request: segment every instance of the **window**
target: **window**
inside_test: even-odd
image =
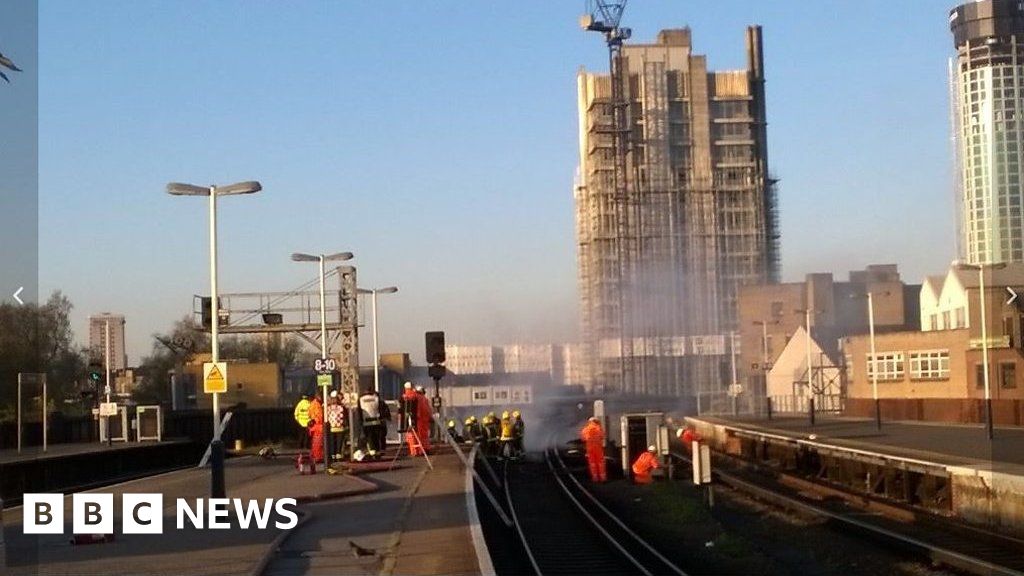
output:
[[[924,351],[913,351],[909,354],[911,377],[913,379],[949,379],[949,350],[926,350]]]
[[[976,389],[984,389],[984,364],[975,364],[975,373]]]
[[[943,329],[948,329],[952,328],[951,320],[951,316],[949,311],[944,311],[942,314]]]
[[[874,380],[875,368],[877,367],[878,380],[901,380],[904,376],[904,354],[901,352],[886,352],[873,355],[868,354],[867,371],[867,376],[869,381]]]
[[[931,330],[939,330],[938,319],[937,314],[931,314],[930,317],[930,326]]]
[[[1015,377],[1015,363],[1011,362],[1000,363],[1000,386],[1004,389],[1011,389],[1017,387]]]
[[[783,314],[784,302],[775,301],[771,303],[771,317],[781,317]]]
[[[487,392],[485,391],[474,391],[473,395],[473,399],[476,400],[487,400],[488,396]]]
[[[966,311],[964,307],[956,308],[956,328],[967,328],[966,319]]]
[[[502,391],[496,391],[494,396],[495,400],[507,400],[508,398],[508,393],[507,389]]]

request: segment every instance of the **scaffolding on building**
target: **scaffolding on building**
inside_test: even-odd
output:
[[[691,394],[719,389],[726,378],[725,334],[737,328],[736,296],[740,285],[778,280],[778,244],[775,181],[767,172],[763,66],[760,27],[747,29],[748,68],[741,71],[707,72],[705,58],[691,54],[690,29],[661,31],[656,44],[620,46],[610,52],[610,75],[579,73],[580,167],[574,189],[582,324],[593,389],[597,391],[665,395]]]

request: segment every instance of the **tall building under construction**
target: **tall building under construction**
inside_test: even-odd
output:
[[[581,315],[591,380],[596,391],[682,396],[721,391],[730,380],[731,331],[737,328],[737,292],[740,285],[778,281],[778,237],[774,184],[767,167],[763,58],[760,26],[751,26],[746,31],[747,69],[709,72],[705,56],[693,54],[689,28],[660,31],[656,43],[623,45],[611,60],[612,69],[618,71],[618,88],[609,74],[578,72],[579,149],[580,161],[575,193]]]

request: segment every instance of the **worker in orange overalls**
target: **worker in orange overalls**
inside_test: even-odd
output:
[[[431,448],[430,439],[430,434],[432,418],[432,411],[430,401],[425,394],[425,390],[421,385],[415,389],[418,395],[417,408],[416,433],[420,440],[424,454],[429,452]]]
[[[408,447],[411,456],[418,456],[422,451],[420,444],[416,439],[417,432],[413,432],[417,429],[418,411],[420,396],[413,388],[411,382],[404,383],[404,389],[401,399],[401,410],[403,421],[402,427],[406,430],[405,434]]]
[[[311,438],[311,451],[310,455],[315,462],[324,462],[324,411],[322,402],[319,394],[317,394],[310,403],[308,412],[309,418],[309,431]]]
[[[604,448],[605,434],[600,424],[599,418],[591,417],[588,422],[581,431],[581,437],[585,446],[591,480],[594,482],[606,482],[606,466],[604,456]]]
[[[692,444],[694,440],[699,442],[703,439],[700,434],[699,434],[691,423],[684,428],[679,428],[677,431],[677,436],[684,445],[688,451],[692,452]]]
[[[632,466],[632,470],[634,477],[635,484],[650,484],[653,480],[651,474],[651,470],[661,468],[656,455],[656,447],[652,445],[637,458]]]

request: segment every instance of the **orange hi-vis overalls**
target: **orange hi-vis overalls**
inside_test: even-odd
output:
[[[661,468],[656,456],[649,451],[645,451],[635,461],[632,466],[632,471],[634,475],[634,482],[638,484],[650,484],[652,481],[651,470]]]
[[[402,399],[407,409],[416,413],[406,416],[407,424],[411,415],[411,420],[416,421],[419,417],[419,410],[418,410],[420,395],[411,389],[407,389],[403,392]],[[410,455],[417,456],[423,452],[420,444],[416,438],[415,428],[411,428],[406,431],[406,441],[409,449]]]
[[[418,397],[417,404],[416,432],[419,438],[423,453],[429,453],[431,449],[430,434],[432,418],[432,411],[430,399],[424,394],[417,392]]]
[[[310,422],[314,423],[309,428],[309,433],[311,437],[311,451],[310,455],[315,462],[319,463],[324,461],[324,447],[323,443],[324,425],[324,416],[323,405],[319,399],[314,398],[310,403],[308,414]]]
[[[581,432],[581,436],[586,448],[586,454],[591,480],[595,482],[602,482],[606,481],[606,468],[604,456],[604,446],[605,434],[599,423],[588,422]]]

